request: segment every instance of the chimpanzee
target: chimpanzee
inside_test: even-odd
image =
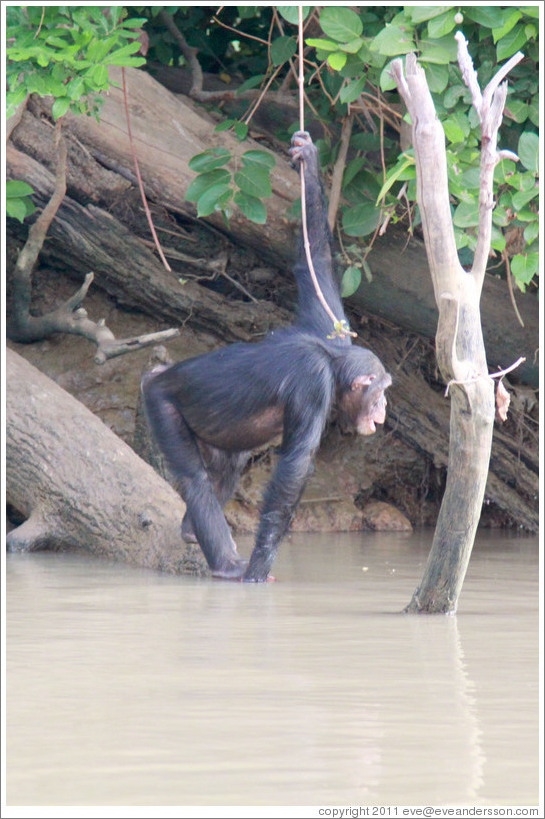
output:
[[[313,460],[329,416],[334,408],[342,429],[370,436],[385,419],[386,403],[384,391],[392,382],[379,359],[371,351],[352,345],[349,337],[332,336],[333,324],[318,299],[309,272],[302,241],[295,270],[299,296],[296,320],[291,326],[273,331],[260,343],[237,343],[147,374],[142,387],[148,421],[188,508],[181,526],[184,540],[198,542],[214,576],[251,582],[266,582],[280,542],[285,535],[312,468]],[[277,467],[264,495],[256,543],[248,563],[239,556],[222,509],[232,495],[251,450],[270,441],[281,432],[283,437]],[[304,167],[308,232],[313,264],[322,290],[331,309],[339,320],[346,319],[333,271],[331,241],[319,171],[317,151],[307,132],[295,133],[290,151],[293,165],[298,163]]]

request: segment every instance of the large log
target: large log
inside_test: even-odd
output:
[[[230,133],[214,133],[215,122],[206,111],[185,97],[173,94],[144,72],[137,69],[126,69],[133,134],[146,191],[151,200],[191,219],[195,216],[195,206],[184,199],[188,185],[195,175],[189,168],[190,157],[212,145],[221,145],[237,153],[260,144],[250,140],[241,146]],[[117,83],[105,97],[100,123],[91,118],[67,115],[65,126],[69,136],[68,191],[70,198],[84,205],[91,203],[108,208],[127,191],[134,176],[133,160],[130,152],[120,71],[112,68],[112,79]],[[409,241],[403,228],[390,225],[385,236],[377,240],[368,260],[373,273],[372,283],[365,280],[351,301],[357,308],[389,320],[410,331],[433,338],[437,323],[437,312],[423,243],[416,237]],[[516,294],[517,303],[526,327],[520,327],[513,314],[505,281],[487,275],[485,281],[482,302],[482,321],[490,369],[507,366],[521,355],[528,360],[513,376],[534,387],[538,386],[539,369],[536,355],[539,342],[539,304],[534,294]],[[290,276],[294,230],[285,217],[287,208],[299,195],[298,180],[285,159],[277,155],[277,166],[272,173],[273,193],[267,202],[268,218],[266,225],[254,225],[235,213],[229,223],[229,235],[235,242],[254,248],[263,260],[281,268]],[[51,170],[55,163],[51,128],[27,111],[11,138],[19,149]],[[218,232],[225,233],[225,223],[216,213],[205,220]],[[63,258],[65,233],[59,238],[57,255]],[[18,177],[32,182],[19,162]],[[95,216],[89,204],[89,215]]]
[[[165,321],[183,323],[190,319],[195,327],[215,334],[228,341],[249,340],[255,333],[256,322],[262,325],[266,324],[268,315],[272,320],[273,306],[264,302],[260,303],[258,321],[254,305],[233,301],[226,313],[224,297],[191,281],[180,282],[178,276],[168,272],[141,239],[105,210],[93,204],[83,205],[67,194],[50,228],[42,256],[51,266],[70,274],[79,273],[81,282],[88,271],[93,271],[95,284],[114,297],[119,304],[139,308],[153,317],[163,317]],[[26,180],[35,190],[35,203],[42,207],[48,200],[54,187],[54,178],[44,165],[8,144],[7,149],[8,178]]]
[[[206,569],[199,551],[182,543],[180,526],[185,507],[177,493],[89,410],[15,352],[7,349],[7,403],[6,468],[7,502],[27,519],[7,536],[8,549],[19,552],[47,548],[73,548],[118,561],[174,573],[204,573]]]

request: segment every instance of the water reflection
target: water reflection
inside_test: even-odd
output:
[[[294,536],[285,544],[275,568],[278,583],[256,586],[165,576],[72,555],[8,555],[8,805],[108,805],[537,804],[537,539],[509,539],[497,533],[481,536],[470,565],[457,617],[401,615],[421,575],[432,536],[421,534]]]

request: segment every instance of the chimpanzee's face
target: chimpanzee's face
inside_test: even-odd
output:
[[[358,377],[352,384],[351,389],[342,396],[338,403],[338,421],[343,432],[356,432],[365,436],[373,434],[376,430],[376,425],[385,423],[387,401],[384,391],[391,383],[391,376],[386,373],[379,377],[372,375]]]

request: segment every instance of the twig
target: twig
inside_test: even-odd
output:
[[[143,204],[147,219],[154,241],[156,247],[164,266],[168,272],[172,272],[171,268],[166,260],[156,233],[146,196],[140,170],[132,135],[131,123],[128,102],[128,96],[125,67],[122,67],[123,90],[125,111],[126,115],[128,136],[139,188]]]
[[[350,112],[343,123],[338,154],[333,171],[330,190],[328,214],[328,223],[332,231],[335,223],[341,195],[342,183],[348,150],[353,127],[354,115]]]
[[[448,396],[451,385],[465,385],[476,382],[484,378],[501,378],[518,367],[527,360],[525,357],[520,357],[519,359],[507,368],[494,373],[490,373],[486,375],[480,375],[464,380],[451,379],[447,384],[445,392],[445,397]]]
[[[514,294],[509,256],[506,249],[504,248],[501,254],[503,261],[505,265],[508,288],[512,305],[516,316],[521,326],[524,327],[524,322],[521,316],[516,303]]]
[[[236,29],[224,23],[218,18],[219,9],[216,15],[212,15],[212,20],[219,25],[224,28],[230,31],[235,33],[240,36],[253,40],[265,45],[269,45],[269,42],[259,37],[247,33],[238,29]]]
[[[174,37],[183,55],[187,62],[191,74],[192,82],[189,92],[189,96],[193,99],[199,102],[211,102],[234,98],[235,92],[231,90],[227,91],[207,91],[203,90],[203,75],[202,68],[197,58],[198,50],[197,48],[189,46],[184,36],[175,23],[172,15],[162,9],[157,16],[160,20]]]
[[[271,84],[281,70],[282,66],[278,66],[272,74],[269,79],[261,90],[256,100],[252,102],[247,113],[243,116],[242,122],[248,125],[260,105]]]

